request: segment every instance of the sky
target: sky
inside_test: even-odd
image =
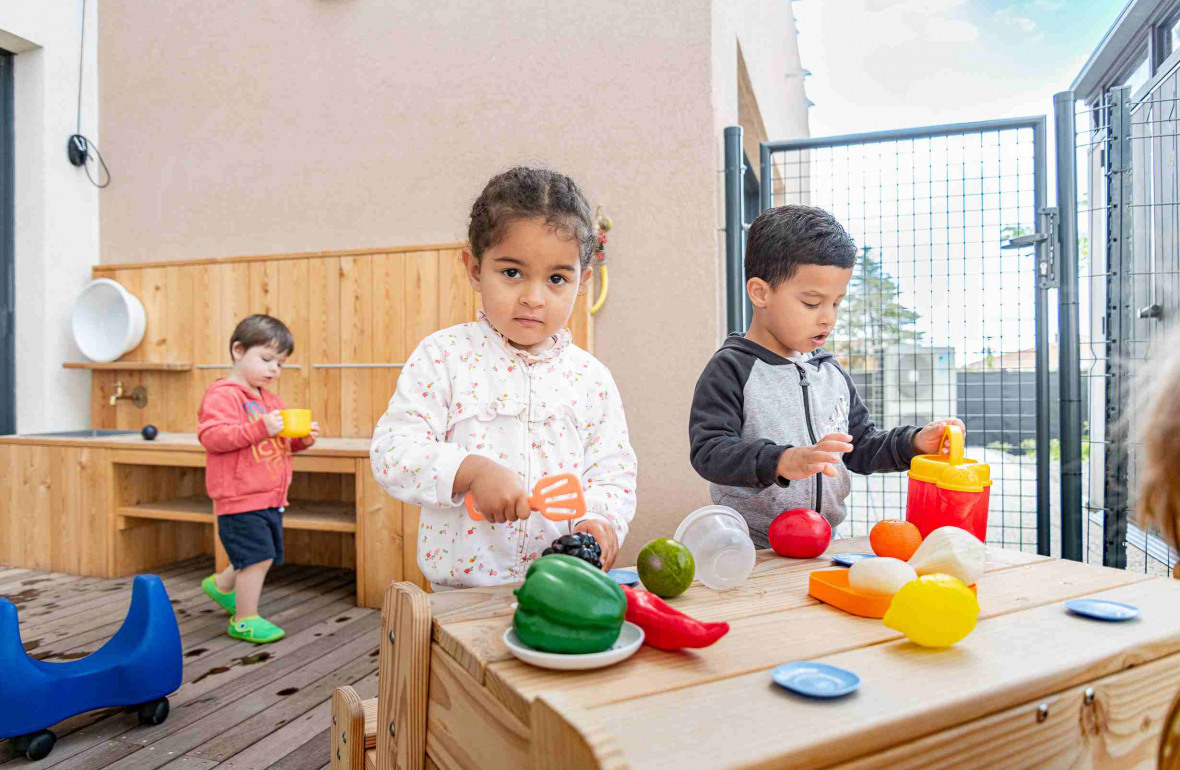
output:
[[[1053,113],[1053,94],[1067,89],[1122,9],[1125,0],[793,0],[802,64],[811,74],[806,81],[812,137],[909,127]],[[871,246],[896,284],[898,303],[917,312],[924,345],[954,347],[956,365],[970,364],[993,352],[1026,350],[1033,346],[1034,263],[1032,250],[1000,251],[1004,230],[1015,225],[1029,232],[1036,226],[1031,194],[1031,145],[980,148],[978,135],[958,140],[892,144],[813,153],[811,172],[812,203],[832,209],[861,245]],[[1048,135],[1050,206],[1055,199],[1051,116]]]
[[[1123,7],[1123,0],[794,0],[802,65],[813,74],[806,81],[807,96],[815,103],[810,112],[811,135],[819,136],[913,126],[1052,113],[1053,93],[1066,90]]]

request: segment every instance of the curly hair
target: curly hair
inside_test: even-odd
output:
[[[1177,394],[1180,389],[1180,325],[1160,349],[1167,352],[1160,358],[1151,360],[1149,364],[1155,372],[1151,389],[1140,411],[1139,440],[1144,448],[1138,483],[1138,519],[1143,527],[1155,529],[1168,543],[1171,548],[1180,548],[1180,411],[1176,408]]]
[[[588,200],[572,179],[556,171],[525,167],[515,167],[491,178],[472,206],[468,231],[468,240],[473,256],[479,260],[486,250],[494,246],[504,237],[507,226],[512,222],[524,219],[542,218],[547,226],[554,228],[563,237],[576,241],[579,249],[581,267],[586,270],[601,246]]]

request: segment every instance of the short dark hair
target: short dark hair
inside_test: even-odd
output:
[[[241,343],[245,350],[260,346],[272,347],[282,354],[289,355],[294,351],[294,341],[293,334],[283,322],[271,316],[263,314],[253,314],[239,322],[232,334],[229,346],[232,360],[234,344]]]
[[[745,260],[745,277],[747,282],[752,278],[761,278],[773,287],[791,278],[801,265],[810,264],[850,268],[856,264],[857,247],[845,229],[834,216],[820,208],[798,205],[786,205],[766,210],[755,219],[748,232]]]
[[[493,177],[487,184],[473,205],[470,216],[468,239],[473,256],[479,260],[486,250],[496,245],[504,236],[507,225],[516,220],[539,218],[578,244],[581,268],[588,268],[600,245],[589,203],[574,181],[566,175],[547,169],[515,167]]]

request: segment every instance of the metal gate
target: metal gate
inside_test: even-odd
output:
[[[1156,574],[1168,574],[1177,562],[1177,554],[1164,541],[1136,526],[1131,515],[1142,448],[1134,427],[1140,416],[1134,406],[1154,383],[1152,362],[1161,350],[1166,319],[1174,319],[1180,309],[1180,178],[1176,166],[1180,153],[1177,74],[1175,70],[1135,101],[1129,87],[1110,88],[1092,108],[1078,111],[1075,135],[1063,138],[1073,150],[1075,137],[1079,187],[1078,213],[1082,316],[1082,374],[1089,401],[1082,440],[1084,484],[1082,540],[1086,560]]]
[[[960,416],[967,425],[968,455],[991,465],[993,481],[987,540],[1009,547],[1058,553],[1060,518],[1050,481],[1068,459],[1052,435],[1057,430],[1059,394],[1051,343],[1057,324],[1048,299],[1056,283],[1053,254],[1057,250],[1056,211],[1046,207],[1046,119],[1035,117],[832,137],[762,143],[759,171],[760,210],[791,203],[825,207],[843,223],[861,250],[830,349],[850,372],[877,425],[921,424],[945,416]],[[744,330],[749,320],[744,308],[742,180],[753,171],[742,167],[740,129],[727,129],[727,193],[726,241],[729,260],[731,325]],[[906,481],[904,473],[855,477],[844,535],[863,535],[879,519],[904,516]]]

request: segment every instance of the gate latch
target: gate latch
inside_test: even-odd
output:
[[[1001,245],[1001,249],[1018,249],[1045,243],[1044,253],[1038,264],[1038,288],[1044,289],[1060,287],[1056,263],[1059,215],[1057,207],[1045,207],[1040,209],[1041,231],[1008,239]]]

